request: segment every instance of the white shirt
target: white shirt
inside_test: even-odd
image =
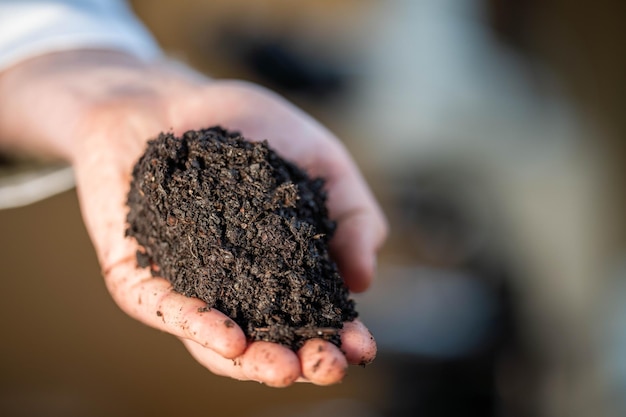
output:
[[[0,71],[24,59],[51,52],[84,48],[112,49],[126,52],[148,61],[160,57],[162,53],[156,42],[145,28],[136,18],[123,0],[0,0]]]

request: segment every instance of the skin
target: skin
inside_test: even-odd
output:
[[[298,352],[298,358],[300,359],[302,376],[309,381],[318,385],[329,385],[341,380],[347,371],[348,363],[346,358],[339,348],[320,339],[310,339],[302,346]]]
[[[332,252],[351,291],[363,291],[369,286],[374,274],[376,252],[386,236],[387,226],[383,215],[352,159],[338,140],[316,121],[277,95],[258,86],[242,82],[210,80],[184,67],[164,63],[146,64],[120,52],[81,50],[46,55],[20,63],[0,73],[0,146],[5,148],[66,159],[74,167],[82,215],[96,251],[108,290],[121,309],[141,322],[180,338],[195,359],[214,373],[241,380],[255,380],[277,388],[287,386],[299,380],[322,385],[337,383],[345,376],[346,365],[370,362],[376,354],[375,342],[364,325],[358,321],[347,323],[342,332],[342,352],[332,344],[319,340],[308,341],[297,354],[278,344],[263,342],[248,343],[241,329],[218,310],[202,311],[203,302],[174,293],[166,280],[152,277],[148,269],[138,269],[135,257],[137,242],[124,236],[127,209],[125,203],[133,165],[143,152],[147,140],[164,130],[180,134],[187,130],[216,125],[239,131],[252,140],[266,139],[284,157],[296,162],[312,175],[327,178],[329,215],[338,222],[337,234],[331,243]]]

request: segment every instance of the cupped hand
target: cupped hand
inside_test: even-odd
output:
[[[145,65],[119,53],[109,52],[79,51],[42,57],[0,74],[0,106],[9,94],[12,98],[12,110],[0,116],[0,137],[12,137],[26,147],[37,147],[68,158],[74,166],[82,214],[97,253],[108,289],[119,306],[131,316],[146,324],[179,337],[193,356],[214,373],[242,380],[256,380],[271,386],[287,386],[299,379],[322,385],[340,382],[349,364],[368,363],[374,358],[377,346],[366,328],[359,320],[344,324],[341,349],[320,339],[311,339],[297,352],[275,343],[247,341],[241,329],[215,308],[205,312],[203,302],[175,293],[166,279],[153,277],[148,269],[138,268],[136,261],[137,242],[125,236],[127,206],[126,199],[133,165],[143,152],[147,141],[164,130],[180,134],[187,130],[217,125],[240,132],[251,140],[267,140],[280,155],[298,164],[311,175],[326,178],[329,215],[339,224],[330,248],[349,289],[362,292],[369,286],[374,273],[376,251],[386,235],[386,222],[376,202],[347,151],[333,135],[310,117],[278,96],[257,86],[241,82],[208,80],[186,69],[165,64]]]

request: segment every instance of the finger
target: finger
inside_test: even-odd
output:
[[[363,292],[372,284],[376,271],[376,258],[378,250],[386,235],[386,228],[373,226],[373,218],[376,217],[373,213],[365,211],[355,211],[337,219],[337,229],[335,235],[330,243],[331,250],[340,272],[348,288],[354,292]]]
[[[302,374],[308,381],[317,385],[328,385],[340,382],[346,374],[348,365],[346,358],[339,348],[332,344],[321,339],[310,339],[299,349],[298,354],[301,364]]]
[[[184,344],[195,359],[201,364],[215,374],[241,380],[253,380],[274,387],[286,387],[297,381],[306,382],[301,376],[299,360],[292,350],[278,344],[260,341],[251,343],[245,353],[236,359],[227,359],[193,341],[182,339]]]
[[[205,310],[206,303],[198,299],[187,297],[173,291],[170,283],[163,279],[152,277],[149,269],[139,270],[134,266],[134,259],[118,265],[109,271],[105,271],[105,279],[110,292],[115,300],[122,309],[130,315],[148,325],[180,337],[192,340],[226,358],[233,358],[242,354],[246,345],[246,339],[240,327],[224,314],[215,309]]]
[[[332,153],[323,157],[318,162],[327,173],[328,207],[330,217],[337,222],[337,229],[335,235],[330,243],[334,258],[347,285],[353,292],[360,292],[367,289],[374,277],[376,266],[376,253],[386,238],[388,227],[383,213],[358,169],[343,147],[338,147]]]
[[[299,360],[296,354],[291,350],[284,346],[274,343],[259,341],[249,345],[245,352],[240,358],[242,368],[244,373],[250,379],[261,382],[273,387],[285,387],[290,385],[296,381],[301,375],[301,368]]]
[[[228,359],[192,340],[184,339],[180,339],[192,356],[202,365],[208,369],[213,373],[217,375],[224,376],[239,380],[248,380],[250,379],[244,372],[239,359]]]
[[[344,353],[348,363],[352,364],[365,365],[370,363],[376,358],[377,348],[375,339],[363,323],[358,320],[349,322],[345,322],[342,330],[340,331],[342,344],[341,349]]]

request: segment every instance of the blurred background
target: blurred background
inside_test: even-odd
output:
[[[350,149],[384,207],[391,223],[391,236],[381,254],[377,281],[368,293],[356,297],[358,309],[379,342],[379,358],[365,369],[354,367],[341,385],[323,388],[301,385],[281,390],[216,377],[194,362],[177,340],[135,322],[118,310],[106,292],[96,259],[81,221],[73,189],[27,206],[0,210],[0,294],[0,416],[159,416],[200,414],[215,416],[373,416],[626,416],[626,200],[625,196],[626,74],[624,4],[618,1],[512,0],[319,0],[315,1],[201,0],[135,0],[130,3],[169,55],[213,76],[252,80],[279,92],[328,125]],[[3,160],[0,196],[33,177]],[[63,170],[44,170],[50,193],[71,187],[71,173]]]

